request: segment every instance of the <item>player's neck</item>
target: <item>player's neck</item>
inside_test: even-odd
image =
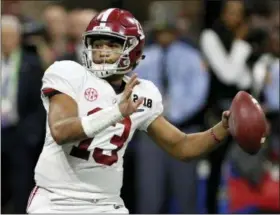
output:
[[[124,75],[113,75],[111,76],[106,78],[107,81],[112,85],[117,86],[121,86],[122,84],[123,79]]]
[[[110,85],[111,85],[114,90],[116,94],[119,94],[124,90],[125,86],[125,82],[123,80],[124,75],[114,75],[114,76],[107,78],[106,79]]]

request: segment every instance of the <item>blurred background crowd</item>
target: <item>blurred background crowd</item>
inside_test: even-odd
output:
[[[124,166],[124,183],[121,194],[130,213],[235,213],[280,212],[279,187],[280,128],[279,123],[279,56],[280,52],[279,35],[280,26],[279,13],[279,0],[214,0],[162,1],[144,0],[140,1],[122,0],[78,1],[71,0],[51,1],[36,1],[2,0],[1,21],[1,142],[1,175],[2,213],[24,213],[30,192],[33,187],[33,171],[44,142],[45,114],[40,98],[41,80],[45,70],[56,60],[71,60],[82,63],[81,55],[83,48],[81,41],[83,32],[91,19],[97,12],[110,7],[116,7],[130,10],[142,24],[146,35],[145,58],[136,69],[140,77],[153,81],[162,93],[165,107],[165,116],[178,127],[186,132],[197,132],[210,127],[220,120],[222,111],[229,108],[232,99],[239,90],[247,91],[259,100],[267,116],[269,124],[269,135],[262,150],[256,155],[252,156],[244,153],[230,136],[219,149],[197,160],[187,163],[176,161],[161,150],[143,133],[137,133],[126,151]]]

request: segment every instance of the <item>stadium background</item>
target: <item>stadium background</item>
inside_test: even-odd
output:
[[[248,91],[253,93],[260,101],[266,112],[270,125],[270,133],[264,150],[254,157],[241,153],[232,140],[227,140],[226,146],[217,153],[212,155],[216,160],[208,156],[199,159],[192,164],[184,167],[196,170],[194,174],[187,180],[195,190],[182,190],[183,193],[190,193],[193,198],[191,206],[186,198],[183,209],[178,203],[178,199],[168,189],[178,182],[170,182],[165,186],[164,201],[156,209],[144,211],[141,207],[143,203],[139,197],[139,182],[144,177],[149,178],[150,171],[136,172],[137,166],[141,160],[136,156],[139,150],[137,146],[143,142],[141,134],[137,134],[129,146],[125,158],[124,185],[122,191],[122,196],[131,213],[179,213],[183,212],[200,213],[244,213],[267,212],[280,212],[279,199],[279,122],[279,81],[279,77],[276,84],[272,85],[274,79],[271,71],[275,62],[279,60],[279,18],[279,1],[246,0],[243,6],[250,10],[251,28],[244,38],[250,45],[259,47],[256,52],[257,57],[250,62],[250,69],[253,70],[253,66],[262,55],[268,53],[272,56],[267,64],[263,84],[257,89],[252,85]],[[139,1],[123,0],[106,0],[78,1],[74,0],[56,1],[32,1],[2,0],[1,16],[12,15],[18,17],[23,27],[22,38],[20,46],[29,53],[36,55],[40,60],[42,71],[32,71],[36,73],[43,72],[53,61],[60,59],[71,59],[80,62],[79,56],[81,34],[87,23],[96,12],[111,7],[123,8],[131,11],[142,24],[147,37],[147,48],[158,42],[155,38],[155,32],[161,31],[176,32],[176,39],[189,46],[192,53],[200,53],[202,66],[209,74],[209,83],[214,72],[203,52],[200,41],[202,32],[207,28],[212,26],[221,14],[221,8],[225,1],[198,0],[176,1],[161,1],[143,0]],[[22,166],[15,166],[10,156],[14,149],[1,150],[2,200],[1,208],[3,213],[24,212],[15,206],[27,203],[28,197],[22,193],[15,192],[15,186],[30,188],[30,183],[24,181],[15,183],[11,182],[27,175],[34,167],[43,143],[43,135],[38,130],[38,140],[32,150],[32,160]],[[202,104],[203,108],[199,111],[200,119],[194,124],[199,124],[198,131],[203,129],[215,121],[209,120],[216,117],[214,113],[210,111],[211,101],[207,99],[208,93],[213,91],[213,85],[209,84]],[[40,112],[40,120],[29,122],[44,125],[44,114]],[[210,180],[211,171],[219,179],[218,184]],[[269,100],[271,96],[278,107],[270,106]],[[8,144],[11,139],[2,139],[2,147]],[[221,171],[211,168],[211,164],[221,166]],[[263,48],[261,44],[271,44],[273,48]],[[150,75],[141,71],[140,75],[149,79]],[[187,106],[183,99],[178,105]],[[275,76],[279,76],[279,65]],[[32,58],[27,64],[33,65]],[[2,134],[6,132],[2,125]],[[189,63],[186,58],[186,68]],[[24,130],[28,136],[29,130]],[[156,157],[158,154],[148,154]],[[251,33],[253,30],[260,33]],[[196,100],[190,97],[191,102]],[[278,95],[271,93],[277,91]],[[2,46],[7,40],[2,41]],[[247,164],[247,169],[242,168]],[[213,55],[217,54],[213,49]],[[189,93],[183,93],[186,97]],[[27,171],[19,171],[20,168]],[[208,187],[216,187],[214,190]],[[192,117],[186,116],[187,120]],[[178,122],[178,127],[182,126]],[[14,125],[16,128],[19,123]]]

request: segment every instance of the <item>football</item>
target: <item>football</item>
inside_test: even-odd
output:
[[[267,124],[265,115],[260,105],[256,99],[248,93],[243,91],[239,91],[236,95],[233,100],[230,109],[231,113],[229,119],[229,130],[234,139],[235,139],[241,148],[246,152],[250,154],[256,154],[260,150],[262,146],[265,141],[265,137],[267,132]]]

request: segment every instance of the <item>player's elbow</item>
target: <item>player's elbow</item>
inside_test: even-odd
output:
[[[59,124],[54,124],[54,125],[50,127],[51,134],[55,142],[59,145],[61,145],[65,143],[66,139],[64,136],[64,134],[62,126],[58,125]]]
[[[184,156],[181,160],[181,161],[186,162],[190,162],[194,160],[200,156],[198,155],[188,154]]]
[[[180,161],[187,162],[189,162],[193,160],[193,158],[188,155],[183,155],[181,156],[176,156],[175,158]]]
[[[177,153],[173,154],[173,157],[180,161],[187,162],[189,162],[193,160],[198,157],[198,155],[191,151],[187,151],[183,149],[182,150],[181,148],[180,153]]]
[[[174,144],[169,145],[169,147],[167,150],[171,156],[180,161],[187,162],[191,161],[197,157],[195,150],[193,150],[192,143],[191,144],[193,138],[186,134],[182,133],[182,136],[179,141],[178,141]],[[165,146],[168,145],[168,144],[165,144]]]
[[[188,152],[189,153],[185,153],[177,158],[178,159],[181,161],[186,162],[190,162],[197,158],[198,156],[199,158],[199,155],[194,153]]]
[[[180,153],[178,153],[178,159],[185,162],[189,162],[198,158],[204,153],[204,148],[201,144],[202,141],[204,141],[202,137],[204,136],[200,133],[196,133],[196,134],[187,135],[187,140],[180,144],[181,149],[180,150],[179,149]]]
[[[189,153],[185,154],[175,154],[171,156],[173,157],[177,160],[185,162],[189,162],[195,159],[196,157]]]

